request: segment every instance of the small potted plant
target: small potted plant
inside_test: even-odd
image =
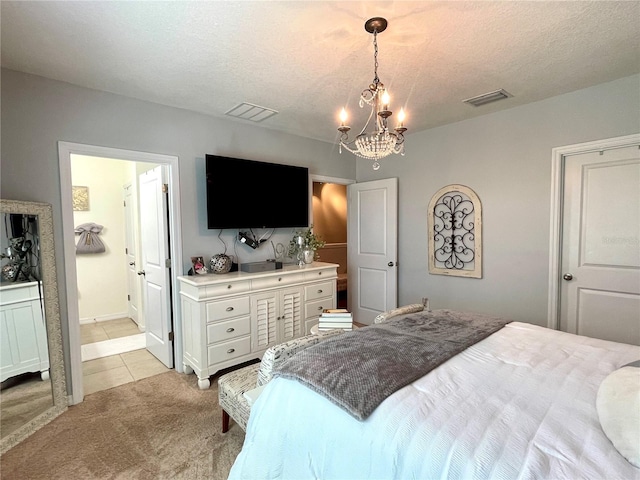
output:
[[[312,263],[316,255],[316,250],[323,247],[326,242],[313,233],[313,224],[308,229],[297,231],[294,235],[289,244],[289,256],[297,258],[301,267],[305,263]]]

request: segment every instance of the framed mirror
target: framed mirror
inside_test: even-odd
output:
[[[50,204],[9,200],[0,200],[1,233],[0,320],[0,413],[1,430],[0,453],[5,452],[65,411],[68,405],[61,330],[53,233],[52,209]]]

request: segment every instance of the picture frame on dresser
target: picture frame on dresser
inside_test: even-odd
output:
[[[192,271],[194,275],[203,275],[208,273],[208,270],[204,261],[204,256],[191,256],[192,267]]]

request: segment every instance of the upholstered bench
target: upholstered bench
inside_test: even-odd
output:
[[[266,350],[260,363],[250,365],[220,376],[218,380],[218,389],[219,403],[222,410],[222,432],[226,433],[229,428],[229,419],[232,418],[245,432],[250,414],[251,406],[261,391],[272,378],[273,369],[294,355],[301,350],[333,336],[343,333],[343,330],[322,331],[318,334],[304,336],[284,343],[273,346]]]

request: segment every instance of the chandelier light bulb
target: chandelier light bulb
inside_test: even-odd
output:
[[[347,112],[345,108],[342,108],[342,109],[339,116],[341,122],[341,126],[344,126],[348,116]]]
[[[399,124],[398,125],[399,127],[403,127],[404,126],[403,123],[405,119],[406,115],[403,109],[404,108],[401,108],[398,114],[398,120]]]
[[[390,101],[390,97],[387,91],[385,89],[381,97],[381,100],[383,105],[383,109],[386,110],[388,110],[389,105]]]

